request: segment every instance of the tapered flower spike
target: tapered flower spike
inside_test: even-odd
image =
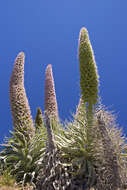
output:
[[[55,86],[53,76],[52,69],[52,65],[49,64],[46,69],[45,76],[45,95],[44,99],[45,98],[44,102],[45,106],[45,116],[48,116],[48,118],[52,118],[56,120],[57,121],[59,120],[58,113],[57,100],[56,102]]]
[[[92,48],[90,42],[88,34],[87,29],[83,27],[80,32],[79,41],[79,53],[80,71],[80,83],[81,93],[84,103],[87,103],[89,109],[92,109],[95,104],[97,103],[98,99],[98,81],[99,75],[98,77],[97,69],[96,65]]]
[[[99,189],[110,190],[115,190],[119,188],[121,189],[122,183],[120,176],[119,171],[118,157],[114,149],[114,147],[110,137],[106,128],[105,120],[104,118],[106,114],[103,110],[100,110],[97,114],[98,129],[100,134],[100,137],[102,141],[103,153],[103,166],[101,166],[99,170],[100,170],[100,175],[99,179],[101,183],[100,182],[101,188]],[[104,182],[103,180],[105,180],[105,184]],[[104,169],[104,170],[102,169],[103,167]],[[102,179],[102,183],[101,181]]]
[[[44,126],[43,118],[41,109],[40,106],[37,110],[37,112],[35,120],[35,128],[36,130],[39,129],[39,128]]]
[[[14,130],[16,128],[21,128],[25,130],[23,131],[27,133],[27,135],[31,136],[35,133],[34,132],[33,122],[29,105],[25,90],[24,85],[24,61],[25,57],[23,52],[20,52],[16,58],[12,73],[10,81],[10,102],[12,115],[13,121]]]

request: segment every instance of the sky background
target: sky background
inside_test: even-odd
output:
[[[25,67],[25,85],[27,94],[33,117],[35,118],[37,106],[40,106],[44,111],[44,77],[45,69],[48,64],[52,64],[59,110],[59,114],[62,120],[69,119],[71,118],[71,113],[74,113],[80,97],[79,74],[78,51],[78,38],[81,27],[85,26],[88,30],[94,52],[100,78],[100,95],[103,104],[107,106],[110,110],[114,110],[118,117],[117,122],[124,128],[124,132],[127,133],[127,87],[127,0],[52,0],[1,0],[0,5],[0,108],[0,143],[4,137],[8,135],[8,131],[12,129],[12,121],[9,102],[9,82],[15,58],[20,51],[24,51],[26,56]]]

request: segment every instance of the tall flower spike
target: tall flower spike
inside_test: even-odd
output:
[[[37,110],[37,112],[35,120],[35,128],[36,130],[39,129],[39,128],[44,126],[43,118],[41,109],[40,106]]]
[[[52,66],[49,64],[46,69],[45,76],[45,102],[44,100],[45,106],[45,116],[48,116],[48,118],[52,118],[56,120],[57,121],[59,120],[58,113],[57,101],[56,100],[55,88],[53,76],[52,70]]]
[[[31,136],[34,132],[33,122],[29,105],[25,90],[24,85],[24,61],[25,57],[23,52],[20,52],[16,58],[12,73],[10,81],[10,102],[12,115],[14,128],[20,128],[24,129],[24,132]]]
[[[84,103],[86,103],[88,104],[88,108],[92,109],[95,104],[97,103],[98,97],[98,81],[99,75],[98,77],[97,69],[96,65],[92,48],[90,42],[87,30],[83,27],[80,32],[79,41],[79,53],[80,71],[80,82],[81,94],[84,101]]]
[[[121,189],[122,183],[119,172],[119,167],[120,169],[118,162],[118,157],[115,150],[111,139],[106,128],[105,122],[104,120],[105,114],[103,110],[100,110],[97,114],[98,129],[100,134],[100,137],[102,141],[103,153],[103,160],[102,164],[99,168],[100,172],[99,179],[99,186],[101,186],[97,189],[110,190],[115,190],[119,188]]]

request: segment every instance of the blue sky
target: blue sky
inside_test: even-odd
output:
[[[127,107],[127,90],[126,86],[127,80],[127,23],[126,19],[127,15],[126,6],[127,8],[127,0],[93,0],[52,0],[3,0],[0,4],[0,88],[1,86],[0,95],[0,116],[0,125],[1,123],[0,131],[1,135],[0,140],[2,140],[5,135],[8,135],[8,130],[12,130],[12,122],[9,101],[9,82],[15,58],[20,51],[24,51],[26,55],[25,70],[25,86],[33,117],[35,119],[36,109],[39,105],[44,111],[44,77],[45,69],[48,64],[52,64],[55,83],[60,117],[64,120],[65,118],[69,119],[72,112],[75,112],[76,106],[78,103],[80,94],[79,81],[79,72],[78,53],[77,49],[78,45],[78,38],[80,29],[84,26],[88,29],[90,38],[93,48],[100,78],[100,95],[102,99],[102,103],[109,107],[111,111],[114,110],[118,116],[118,122],[124,129],[127,133],[127,115],[126,111]]]

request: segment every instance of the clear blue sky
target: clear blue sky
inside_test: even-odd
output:
[[[75,112],[75,108],[78,103],[80,93],[79,84],[79,68],[77,54],[78,39],[80,28],[84,26],[88,29],[91,41],[94,51],[100,77],[100,95],[102,99],[102,103],[114,110],[118,116],[118,121],[124,128],[126,132],[127,120],[127,48],[127,0],[61,0],[1,0],[0,5],[0,89],[1,87],[0,94],[0,131],[1,135],[0,140],[6,135],[8,135],[8,130],[12,130],[12,122],[9,103],[9,81],[13,66],[14,61],[16,56],[20,51],[24,51],[26,55],[25,72],[25,85],[31,108],[33,117],[34,118],[36,113],[36,109],[39,105],[44,110],[43,101],[44,103],[44,75],[45,69],[48,64],[52,64],[55,81],[58,105],[59,109],[59,114],[62,119],[69,118],[71,117],[71,112]]]

